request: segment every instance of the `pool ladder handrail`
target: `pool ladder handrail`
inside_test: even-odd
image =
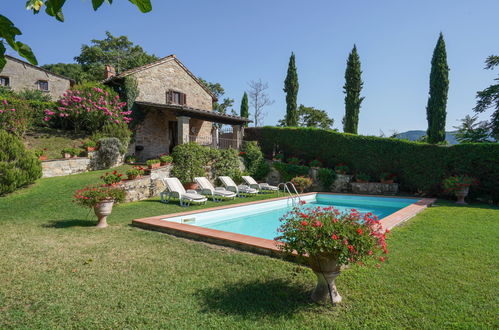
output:
[[[296,205],[295,198],[298,199],[298,202],[301,203],[301,199],[299,194],[295,186],[291,181],[284,183],[279,183],[278,188],[278,192],[280,192],[280,188],[282,184],[283,188],[283,191],[287,192],[289,196],[288,199],[288,203],[291,198],[292,205],[293,207]],[[293,190],[294,191],[292,192],[288,186],[289,184]],[[293,196],[293,192],[295,194],[295,196]]]

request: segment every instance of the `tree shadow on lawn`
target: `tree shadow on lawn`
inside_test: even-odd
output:
[[[48,223],[43,224],[42,227],[49,228],[61,228],[80,227],[95,227],[97,222],[95,221],[97,220],[92,220],[70,219],[66,219],[64,220],[55,220],[51,221]]]
[[[283,280],[276,279],[268,281],[255,280],[251,282],[223,285],[222,287],[210,288],[199,291],[198,294],[203,301],[204,308],[203,312],[212,312],[224,314],[234,314],[250,319],[258,319],[264,316],[271,316],[275,317],[290,316],[298,310],[302,310],[316,307],[318,306],[310,301],[310,291],[305,289],[297,284],[292,284]]]

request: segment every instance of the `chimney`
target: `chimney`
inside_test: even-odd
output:
[[[106,65],[105,68],[105,70],[104,79],[108,79],[116,75],[116,71],[114,67],[110,65]]]

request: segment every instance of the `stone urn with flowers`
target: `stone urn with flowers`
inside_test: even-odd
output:
[[[93,208],[98,219],[97,228],[105,228],[108,226],[107,221],[107,217],[111,214],[114,203],[119,203],[123,201],[125,197],[125,191],[114,185],[102,185],[100,186],[88,186],[75,192],[74,197],[74,202],[80,206]]]
[[[355,209],[340,211],[331,206],[323,208],[307,207],[306,203],[301,202],[300,206],[294,208],[281,219],[281,225],[278,230],[280,234],[276,239],[278,245],[283,252],[290,254],[298,254],[306,259],[317,278],[317,284],[311,295],[311,299],[315,302],[325,304],[328,300],[333,304],[340,303],[342,299],[336,287],[336,279],[340,275],[342,266],[355,263],[359,264],[380,266],[385,260],[384,254],[388,253],[385,237],[389,230],[384,230],[379,222],[377,217],[371,213],[360,213]]]
[[[455,175],[444,179],[442,184],[444,189],[447,193],[453,194],[457,199],[456,204],[467,204],[465,200],[469,192],[471,186],[478,185],[478,180],[472,177],[465,175]]]

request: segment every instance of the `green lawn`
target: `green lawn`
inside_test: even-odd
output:
[[[23,139],[28,149],[36,151],[44,150],[44,154],[50,159],[62,158],[61,149],[73,147],[80,148],[83,140],[88,137],[84,134],[70,131],[47,128],[35,127],[27,132]]]
[[[87,210],[79,208],[70,203],[72,191],[88,183],[96,182],[102,171],[68,177],[43,179],[33,186],[0,199],[0,328],[280,328],[497,328],[499,273],[499,209],[483,205],[460,207],[450,203],[440,203],[393,231],[389,241],[390,259],[381,269],[353,267],[344,271],[337,282],[344,303],[334,308],[309,303],[308,296],[315,283],[315,277],[309,269],[289,262],[134,228],[130,224],[132,219],[178,211],[186,209],[152,200],[119,205],[109,218],[110,228],[97,230]]]

